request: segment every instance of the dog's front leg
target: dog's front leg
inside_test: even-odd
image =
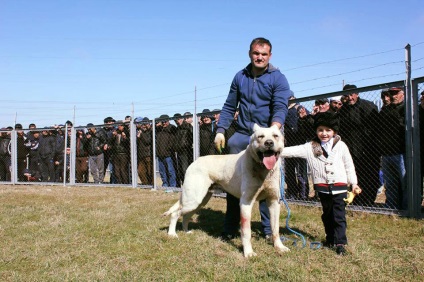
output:
[[[257,254],[253,251],[251,243],[251,214],[252,210],[253,202],[247,203],[243,203],[241,200],[241,236],[244,254],[246,258],[254,256]]]
[[[282,244],[279,232],[279,221],[280,209],[280,205],[277,200],[272,199],[274,200],[267,200],[267,204],[270,212],[270,222],[272,233],[272,238],[274,246],[277,250],[281,252],[286,252],[291,250]]]

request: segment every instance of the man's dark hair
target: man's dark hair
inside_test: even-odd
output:
[[[270,47],[270,54],[272,50],[272,45],[270,41],[269,40],[262,37],[258,37],[258,38],[253,39],[250,45],[250,50],[248,51],[251,51],[253,46],[257,44],[262,46],[265,45],[269,45]]]

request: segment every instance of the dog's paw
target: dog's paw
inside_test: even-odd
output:
[[[253,252],[244,253],[244,257],[247,258],[254,257],[258,255],[256,253],[252,251]]]
[[[291,250],[285,246],[281,244],[281,246],[275,246],[275,247],[278,251],[283,253],[284,252],[288,252]]]
[[[168,232],[168,235],[169,237],[178,238],[178,235],[177,234],[172,232]]]

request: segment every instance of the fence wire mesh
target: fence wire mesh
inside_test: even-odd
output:
[[[179,191],[184,181],[185,172],[194,159],[205,155],[218,154],[213,143],[220,110],[204,110],[194,115],[189,112],[183,114],[163,115],[156,119],[138,118],[132,122],[117,122],[111,120],[101,125],[88,124],[84,127],[65,127],[33,129],[5,128],[0,129],[0,182],[5,184],[42,183],[62,183],[66,185],[126,185],[134,187],[166,189],[170,191]],[[348,147],[354,162],[359,184],[363,191],[354,201],[352,207],[373,212],[407,210],[409,193],[413,190],[421,211],[423,188],[423,149],[418,137],[420,153],[413,158],[420,160],[416,165],[420,174],[418,187],[408,187],[406,175],[411,163],[406,158],[406,152],[413,149],[405,141],[408,134],[414,134],[421,124],[419,136],[423,141],[424,105],[424,77],[413,80],[412,97],[416,112],[406,113],[405,102],[396,89],[405,90],[403,81],[393,82],[291,100],[287,118],[284,126],[285,146],[296,146],[310,141],[315,135],[313,124],[316,113],[330,110],[338,112],[340,117],[339,134]],[[314,205],[319,202],[311,180],[311,169],[303,159],[285,159],[284,163],[286,199],[296,203]],[[235,131],[237,126],[237,114],[233,123],[226,133],[227,141]],[[412,132],[407,130],[406,122],[410,118],[418,121]]]

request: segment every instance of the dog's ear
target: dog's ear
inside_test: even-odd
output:
[[[259,128],[260,130],[260,125],[259,127],[256,123],[254,123],[253,130],[253,132],[256,132]]]
[[[280,130],[276,124],[272,125],[271,128],[273,128],[277,130]]]

